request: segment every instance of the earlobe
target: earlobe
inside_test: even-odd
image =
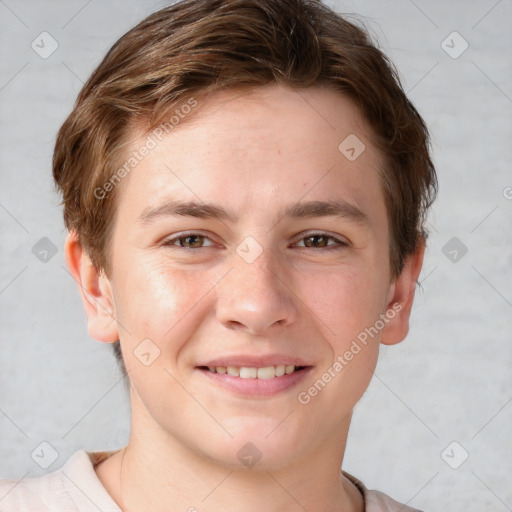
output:
[[[396,344],[404,340],[408,333],[409,329],[409,320],[412,307],[418,278],[421,271],[426,244],[425,238],[421,237],[415,252],[408,257],[401,273],[390,287],[386,312],[387,321],[382,331],[381,338],[381,343],[388,345]]]
[[[64,251],[67,265],[72,276],[76,283],[81,296],[87,319],[89,335],[98,341],[109,343],[115,342],[119,337],[111,286],[110,282],[103,272],[97,270],[92,263],[90,258],[80,242],[76,232],[72,231],[67,236]]]

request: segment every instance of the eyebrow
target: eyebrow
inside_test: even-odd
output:
[[[219,205],[193,201],[183,202],[170,200],[159,206],[146,208],[137,219],[141,224],[148,224],[161,217],[174,216],[187,216],[205,219],[216,219],[236,222],[238,218],[232,211]],[[281,217],[301,218],[324,217],[330,216],[342,218],[363,226],[369,227],[370,223],[368,215],[354,205],[343,200],[338,200],[298,202],[289,206],[282,212]]]
[[[145,224],[152,222],[160,217],[173,216],[188,216],[206,219],[219,219],[233,221],[237,220],[234,213],[220,206],[200,202],[190,201],[183,202],[177,201],[168,201],[161,205],[153,208],[146,208],[138,218],[138,222]]]
[[[285,210],[284,215],[294,218],[300,218],[321,217],[330,216],[342,218],[353,222],[357,224],[369,226],[370,222],[369,217],[361,210],[356,206],[343,200],[337,200],[300,202],[290,206]]]

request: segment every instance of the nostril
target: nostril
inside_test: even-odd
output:
[[[248,328],[242,323],[242,322],[234,320],[230,320],[229,323],[230,327],[234,328],[235,330],[246,329]]]

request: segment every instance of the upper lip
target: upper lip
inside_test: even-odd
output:
[[[281,365],[308,366],[312,366],[298,357],[276,354],[263,356],[237,355],[216,358],[198,365],[198,366],[221,367],[225,367],[229,366],[236,367],[254,367],[258,368]]]

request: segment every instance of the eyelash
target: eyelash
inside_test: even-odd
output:
[[[311,232],[301,237],[298,241],[302,241],[308,238],[319,236],[327,238],[328,242],[333,240],[337,243],[323,247],[303,247],[306,249],[323,249],[324,251],[339,250],[349,246],[349,244],[330,235],[320,232]],[[167,239],[162,245],[170,247],[176,247],[180,249],[193,250],[204,249],[210,246],[195,248],[183,247],[177,244],[178,241],[193,236],[203,237],[211,242],[210,238],[206,235],[200,232],[188,232],[190,233],[185,233],[170,239]]]

